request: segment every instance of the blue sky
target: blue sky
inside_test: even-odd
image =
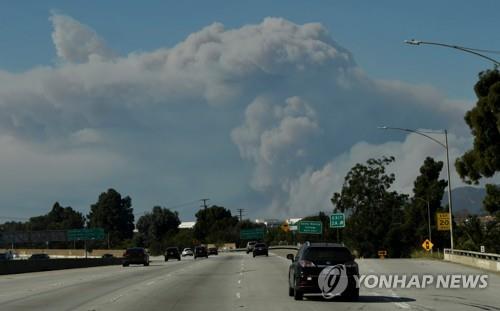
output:
[[[232,209],[245,208],[249,217],[295,217],[330,209],[329,196],[340,189],[344,175],[352,165],[370,158],[389,154],[397,156],[392,170],[397,174],[396,190],[409,192],[421,162],[427,156],[444,159],[443,149],[412,135],[376,131],[376,125],[405,126],[415,128],[449,128],[452,160],[467,150],[473,142],[462,116],[475,100],[472,88],[479,71],[493,67],[485,60],[451,49],[428,46],[413,47],[403,44],[403,40],[413,38],[487,49],[500,50],[496,25],[500,4],[496,1],[467,2],[463,1],[250,1],[93,1],[79,2],[57,1],[0,3],[0,169],[0,216],[27,217],[45,213],[55,200],[85,212],[100,192],[110,187],[132,196],[137,216],[157,204],[169,206],[204,197]],[[180,209],[182,220],[191,220],[199,205],[191,204]],[[454,173],[452,186],[463,185]]]

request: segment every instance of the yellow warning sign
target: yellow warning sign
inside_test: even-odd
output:
[[[384,259],[385,257],[386,255],[387,257],[387,251],[385,250],[379,250],[378,253],[378,257],[379,255],[380,259]]]
[[[433,243],[428,239],[427,239],[422,243],[422,247],[427,251],[430,251],[433,247]]]
[[[449,213],[436,213],[437,219],[437,230],[440,231],[449,231],[450,229],[450,220]]]
[[[289,224],[285,222],[285,224],[284,222],[281,226],[281,228],[284,232],[288,232],[289,230]]]

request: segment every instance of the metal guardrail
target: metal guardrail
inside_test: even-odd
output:
[[[284,245],[282,246],[271,246],[267,249],[272,250],[284,249],[293,250],[298,250],[299,248],[299,247],[291,245],[286,246]]]
[[[299,248],[298,246],[290,245],[278,245],[274,246],[269,246],[268,249],[271,250],[283,249],[294,250],[298,250]],[[229,252],[246,252],[247,249],[245,248],[238,248],[234,249],[230,249]]]
[[[457,250],[455,249],[453,250],[445,248],[444,251],[445,254],[463,256],[476,258],[489,260],[494,261],[500,261],[500,254],[488,253],[484,253],[473,251]]]

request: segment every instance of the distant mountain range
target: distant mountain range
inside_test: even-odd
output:
[[[485,188],[481,188],[471,187],[465,186],[467,187],[459,187],[452,190],[453,214],[456,215],[474,214],[481,215],[488,214],[482,207],[482,202],[486,194]],[[446,190],[445,191],[442,202],[442,206],[446,206],[448,203],[448,194]]]

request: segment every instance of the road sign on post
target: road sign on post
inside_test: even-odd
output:
[[[450,220],[449,213],[436,213],[437,219],[437,230],[440,231],[449,231],[450,229]]]
[[[387,251],[385,250],[379,250],[378,253],[378,255],[380,259],[384,259],[387,255]]]
[[[289,232],[290,231],[289,226],[289,224],[285,222],[285,224],[284,222],[281,226],[282,231],[287,232]]]
[[[264,237],[265,229],[263,228],[254,228],[250,229],[241,229],[240,232],[240,239],[244,240],[248,240],[261,239]]]
[[[345,215],[342,213],[335,213],[330,216],[330,228],[344,228],[345,226]]]
[[[72,229],[67,231],[67,237],[68,241],[82,241],[91,240],[104,240],[105,236],[104,229],[102,228],[90,228],[88,229]]]
[[[428,239],[427,239],[423,242],[422,246],[426,251],[430,251],[432,249],[433,245],[433,243]]]
[[[298,229],[299,233],[304,234],[322,234],[322,222],[320,221],[300,221],[298,224]]]

